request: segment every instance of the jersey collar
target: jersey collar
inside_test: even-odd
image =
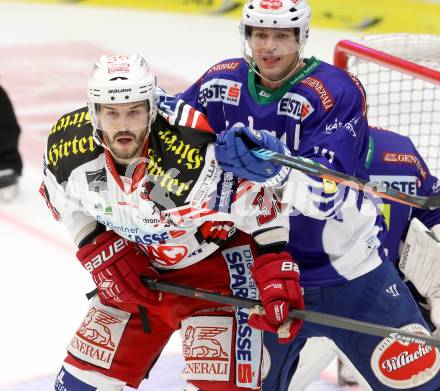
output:
[[[319,66],[320,61],[314,57],[305,60],[305,66],[298,72],[289,79],[280,87],[275,90],[273,90],[264,87],[256,83],[256,73],[251,69],[248,70],[248,85],[249,93],[256,103],[262,105],[271,103],[281,99],[281,97],[295,85],[305,78]]]

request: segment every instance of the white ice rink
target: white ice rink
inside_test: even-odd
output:
[[[3,1],[0,5],[0,84],[9,92],[22,128],[20,147],[24,160],[24,174],[21,180],[19,197],[9,204],[0,204],[0,323],[0,391],[13,390],[50,390],[52,378],[58,371],[65,354],[65,346],[80,323],[88,305],[84,293],[93,288],[90,277],[82,268],[74,256],[75,249],[62,226],[54,221],[38,193],[41,176],[41,159],[44,139],[51,126],[62,113],[81,107],[86,102],[85,85],[88,74],[96,58],[103,53],[129,53],[137,51],[146,56],[158,76],[159,84],[171,92],[176,92],[195,80],[212,64],[224,58],[239,56],[238,20],[216,17],[180,15],[134,10],[90,8],[78,5],[34,5]],[[171,341],[143,390],[181,390],[179,375],[182,365],[179,338],[175,337]],[[353,38],[353,33],[326,31],[313,29],[305,55],[314,55],[331,63],[334,44],[341,39]],[[308,390],[338,390],[330,382],[334,381],[334,370],[329,369]]]

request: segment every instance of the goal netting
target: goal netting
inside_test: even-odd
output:
[[[334,61],[336,65],[349,71],[358,77],[367,91],[368,118],[371,125],[395,131],[410,136],[431,170],[435,175],[440,176],[440,36],[431,35],[401,34],[370,35],[358,42],[342,41],[337,44],[334,55]]]

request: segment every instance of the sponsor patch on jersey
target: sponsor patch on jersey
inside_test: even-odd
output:
[[[86,391],[97,391],[96,387],[90,385],[85,383],[71,374],[63,367],[62,367],[56,378],[55,382],[54,387],[56,391],[73,391],[77,390]]]
[[[230,377],[231,365],[232,336],[233,326],[233,318],[224,316],[201,316],[197,317],[191,317],[182,321],[181,326],[181,334],[183,342],[183,353],[185,361],[185,367],[182,374],[183,380],[229,381]]]
[[[139,227],[120,225],[115,224],[112,220],[108,219],[103,215],[107,215],[109,219],[112,212],[112,207],[107,207],[104,209],[104,213],[100,213],[96,215],[96,220],[101,224],[118,233],[122,236],[126,236],[132,240],[129,235],[141,233]],[[95,205],[99,207],[99,204]]]
[[[194,189],[194,195],[191,191],[187,199],[191,200],[191,206],[196,208],[198,207],[207,201],[215,183],[219,180],[222,171],[219,165],[213,159],[206,163],[205,167],[200,177],[204,179],[200,183],[200,187]]]
[[[67,350],[74,356],[84,361],[95,365],[102,368],[109,369],[111,365],[127,323],[130,317],[130,313],[106,306],[100,302],[96,295],[91,303],[88,312],[79,328],[68,345]]]
[[[318,95],[320,99],[323,108],[326,112],[333,108],[334,104],[334,100],[322,82],[322,81],[316,78],[309,76],[301,81],[301,83],[309,87],[315,91]]]
[[[394,189],[407,194],[413,195],[417,195],[417,191],[420,185],[419,179],[415,176],[406,176],[384,175],[370,175],[370,181],[373,182],[380,183],[384,185],[388,188]]]
[[[386,163],[395,164],[406,164],[415,166],[423,180],[427,180],[426,179],[428,175],[427,171],[418,158],[415,154],[402,153],[394,152],[382,152],[382,161]]]
[[[204,167],[207,146],[210,141],[215,140],[215,134],[206,132],[201,132],[195,129],[185,128],[185,132],[179,128],[173,128],[166,125],[151,133],[149,146],[146,161],[147,165],[146,169],[147,173],[140,187],[142,191],[141,198],[153,202],[159,210],[172,209],[185,204],[185,199],[198,179]]]
[[[435,377],[440,367],[439,353],[437,349],[428,345],[411,342],[398,341],[391,338],[385,338],[377,345],[372,354],[371,359],[371,367],[374,373],[381,383],[389,387],[397,389],[406,389],[420,386],[426,383]],[[424,335],[431,335],[421,324],[411,324],[401,328],[402,330],[413,333]]]
[[[66,158],[78,159],[79,156],[94,152],[97,147],[91,134],[88,128],[83,126],[90,124],[90,117],[86,108],[73,112],[62,117],[52,128],[48,139],[47,156],[47,164],[49,169],[58,167],[60,161]],[[68,132],[69,130],[77,128],[77,130]]]
[[[432,189],[432,190],[434,193],[438,193],[440,190],[440,180],[438,180],[433,184]]]
[[[233,71],[237,69],[239,67],[240,63],[241,62],[235,61],[230,61],[232,62],[228,62],[217,64],[211,67],[207,72],[207,74],[214,72],[227,71]]]
[[[352,137],[356,138],[357,136],[355,128],[356,125],[359,121],[360,117],[355,117],[344,123],[337,118],[335,118],[332,122],[328,123],[326,123],[325,128],[326,129],[322,132],[325,134],[330,135],[336,132],[337,130],[342,129],[346,130]]]
[[[213,79],[203,84],[200,89],[198,100],[202,106],[206,107],[209,102],[222,102],[226,104],[238,106],[240,101],[241,93],[242,83],[226,79]]]
[[[107,176],[106,170],[107,169],[103,168],[95,171],[86,171],[85,173],[89,191],[97,192],[98,193],[101,191],[108,191]]]
[[[145,247],[145,251],[151,260],[161,266],[165,266],[167,267],[172,266],[178,263],[182,260],[188,255],[189,251],[188,246],[181,244],[183,245],[152,245]]]
[[[300,120],[304,120],[312,114],[315,110],[309,101],[304,97],[298,94],[294,93],[288,92],[279,101],[277,110],[277,114],[282,115],[286,115],[295,119]]]
[[[222,172],[219,179],[217,186],[217,191],[211,198],[209,202],[208,208],[214,210],[224,213],[231,213],[231,206],[234,201],[234,198],[236,194],[238,185],[238,179],[230,172]]]
[[[236,382],[237,386],[245,388],[255,388],[259,385],[260,363],[262,359],[262,333],[259,331],[250,327],[247,322],[249,310],[241,308],[237,308],[236,315],[237,328],[236,333]],[[230,288],[233,295],[246,298],[259,299],[259,292],[253,279],[250,272],[250,268],[254,261],[251,249],[248,245],[230,248],[221,252],[226,262],[228,267],[230,278]]]

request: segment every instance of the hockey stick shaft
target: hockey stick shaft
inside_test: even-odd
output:
[[[289,156],[271,151],[263,148],[253,148],[251,151],[253,155],[261,159],[276,162],[310,175],[316,176],[328,180],[365,192],[393,201],[411,206],[424,209],[437,209],[440,205],[440,196],[419,196],[407,194],[385,186],[385,185],[371,182],[343,173],[329,169],[316,163],[311,160],[298,156]]]
[[[305,310],[292,310],[288,313],[290,317],[326,326],[333,327],[366,334],[408,342],[414,342],[431,346],[440,347],[440,340],[433,337],[410,333],[396,328],[376,324],[333,315],[329,314]],[[151,279],[147,277],[142,277],[142,281],[150,289],[179,295],[183,296],[222,304],[233,305],[238,307],[251,309],[257,305],[262,305],[260,301],[230,295],[226,295],[191,287]]]

